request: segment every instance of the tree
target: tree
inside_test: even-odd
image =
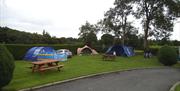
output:
[[[42,32],[43,38],[45,43],[51,44],[52,43],[52,39],[49,33],[44,30],[43,29],[43,34]]]
[[[95,44],[97,41],[97,36],[96,35],[98,31],[97,30],[95,26],[96,25],[92,25],[88,22],[86,22],[85,25],[83,25],[79,28],[80,32],[78,35],[81,36],[78,38],[82,39],[83,42],[92,45],[90,44]]]
[[[113,36],[110,34],[103,34],[101,37],[101,43],[105,45],[105,46],[109,46],[113,44],[114,36]]]
[[[132,5],[131,0],[115,0],[115,4],[114,2],[115,7],[114,8],[110,8],[110,10],[105,13],[105,18],[101,21],[100,22],[103,26],[104,28],[101,30],[105,32],[110,32],[114,33],[115,37],[117,38],[121,37],[122,43],[124,46],[124,41],[125,41],[127,37],[126,38],[126,34],[135,30],[135,29],[128,20],[129,15],[132,13],[132,7],[133,3]]]
[[[180,45],[180,41],[176,40],[173,40],[172,42],[173,46],[179,46]]]
[[[161,35],[166,37],[170,36],[168,32],[174,31],[173,30],[173,20],[177,18],[176,17],[180,16],[180,1],[178,0],[133,0],[135,5],[136,10],[134,10],[134,15],[137,19],[141,19],[141,21],[144,33],[144,49],[148,48],[148,40],[147,40],[149,36],[156,35]]]
[[[127,36],[127,40],[125,40],[125,42],[126,44],[124,45],[129,45],[135,48],[139,47],[141,43],[140,44],[140,40],[136,34],[131,33],[127,33],[126,36]]]
[[[11,80],[13,76],[14,66],[15,68],[14,62],[14,58],[13,57],[4,45],[0,45],[0,91],[1,91],[2,87],[6,86],[7,85],[8,85]]]
[[[85,40],[86,42],[85,43],[90,46],[93,47],[91,46],[97,44],[97,37],[95,33],[91,32],[86,36]]]

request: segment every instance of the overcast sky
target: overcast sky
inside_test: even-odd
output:
[[[97,22],[97,21],[103,18],[105,11],[109,10],[109,8],[113,6],[113,4],[114,0],[0,0],[0,26],[6,26],[15,29],[23,31],[32,32],[42,33],[43,29],[50,33],[50,35],[58,37],[73,37],[77,38],[78,36],[79,31],[79,27],[84,24],[87,20],[88,21],[92,24],[98,23]],[[176,39],[180,40],[180,21],[179,23],[177,22],[174,27],[174,31],[172,36],[171,39]]]

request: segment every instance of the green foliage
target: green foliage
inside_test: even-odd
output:
[[[86,38],[85,36],[85,41],[83,42],[87,43],[87,44],[92,46],[93,45],[97,44],[97,38],[96,34],[92,33],[94,32],[89,32],[91,33],[87,34]]]
[[[3,89],[1,88],[7,85],[8,85],[12,78],[13,77],[13,73],[15,65],[14,66],[14,61],[13,57],[4,45],[0,45],[0,89]]]
[[[134,1],[135,6],[136,10],[135,10],[133,15],[138,19],[141,19],[141,22],[144,29],[144,48],[148,48],[148,40],[147,40],[149,36],[154,36],[159,39],[159,38],[163,39],[162,38],[168,39],[169,35],[170,37],[170,32],[174,31],[173,30],[173,20],[177,18],[180,14],[180,1],[178,0],[131,0]]]
[[[176,86],[175,91],[180,91],[180,84]]]
[[[180,46],[180,41],[176,40],[172,41],[173,46]]]
[[[121,38],[121,43],[123,46],[126,39],[127,41],[128,36],[126,35],[131,34],[137,34],[136,30],[132,25],[131,20],[128,18],[129,16],[132,12],[132,7],[131,0],[115,0],[114,5],[116,5],[112,8],[111,8],[106,12],[104,16],[105,18],[101,21],[100,22],[101,25],[103,29],[100,29],[104,32],[110,32],[114,34],[116,38]]]
[[[60,49],[68,49],[74,54],[76,54],[76,51],[78,47],[82,47],[84,45],[80,44],[61,44],[53,45],[39,44],[33,44],[29,45],[21,44],[6,44],[7,47],[12,54],[16,60],[22,60],[24,57],[27,51],[31,48],[37,46],[47,46],[52,47],[57,50]]]
[[[151,53],[155,56],[159,55],[158,54],[159,48],[149,48]]]
[[[162,46],[164,47],[160,48],[158,55],[158,58],[159,62],[160,62],[165,65],[168,66],[169,66],[173,65],[177,63],[177,54],[175,50],[176,49],[171,48],[173,47],[167,46]]]
[[[97,38],[96,33],[98,32],[95,26],[96,25],[92,25],[88,22],[86,22],[85,25],[83,25],[79,28],[80,32],[78,35],[81,36],[79,38],[85,43],[91,45],[98,43],[97,42]]]
[[[125,41],[125,45],[127,45],[131,46],[135,48],[141,47],[142,45],[141,40],[140,42],[141,38],[138,38],[138,35],[134,34],[130,34],[126,35],[127,37],[127,39]]]
[[[103,44],[107,46],[113,45],[114,38],[115,37],[110,34],[103,34],[101,37],[101,44]]]
[[[1,38],[0,39],[0,43],[13,44],[61,44],[61,43],[65,44],[69,43],[67,44],[73,44],[79,42],[77,39],[73,38],[69,37],[71,38],[58,38],[50,36],[50,34],[44,30],[43,29],[43,34],[41,35],[42,34],[32,33],[24,32],[8,28],[9,27],[0,27],[0,34]]]

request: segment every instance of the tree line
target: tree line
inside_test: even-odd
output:
[[[100,39],[98,41],[96,34],[93,32],[88,32],[88,30],[83,32],[80,32],[79,35],[81,37],[77,38],[70,38],[72,37],[67,38],[63,37],[59,38],[55,37],[52,37],[48,32],[44,31],[43,32],[42,34],[34,33],[30,33],[22,31],[15,30],[7,27],[0,27],[0,43],[9,44],[85,44],[89,45],[93,47],[94,46],[100,46],[106,48],[114,44],[121,44],[121,39],[116,38],[111,34],[106,33],[102,35]],[[143,46],[143,35],[139,34],[140,35],[132,33],[128,33],[126,34],[127,38],[124,40],[124,44],[127,45],[129,45],[136,48],[142,48]],[[169,40],[163,39],[161,40],[149,40],[149,43],[152,45],[162,45],[167,44],[171,45],[176,46],[180,45],[180,41],[176,40],[171,41]],[[83,27],[83,30],[87,30],[85,28],[90,29],[88,28],[92,28],[92,26],[95,26],[87,22],[86,23],[85,25],[82,25]],[[81,31],[81,28],[80,29]]]
[[[123,45],[127,45],[130,40],[139,38],[140,41],[142,39],[143,48],[148,50],[149,46],[149,45],[152,41],[147,39],[151,37],[153,37],[155,41],[159,44],[164,44],[164,43],[168,44],[170,40],[169,38],[171,35],[171,33],[173,30],[175,20],[180,17],[180,1],[178,0],[115,0],[114,5],[114,6],[107,11],[104,15],[104,18],[100,20],[97,24],[92,24],[92,25],[87,22],[83,25],[80,27],[80,31],[79,35],[81,38],[85,37],[90,33],[93,34],[91,33],[97,34],[97,32],[101,32],[107,34],[112,34],[115,38],[110,40],[115,42],[113,44],[118,43]],[[140,21],[140,24],[142,28],[143,33],[139,35],[139,27],[136,26],[138,25],[134,25],[135,20],[136,21]],[[85,42],[85,38],[84,39]]]
[[[70,37],[68,38],[63,37],[59,38],[55,37],[56,36],[51,36],[49,33],[44,30],[43,29],[43,33],[41,34],[35,33],[31,33],[17,30],[6,27],[0,27],[0,43],[11,44],[71,44],[78,43],[79,41],[78,39]]]

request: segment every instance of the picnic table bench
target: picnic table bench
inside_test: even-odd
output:
[[[103,54],[102,59],[105,60],[115,60],[116,56],[115,55],[107,54]]]
[[[39,61],[35,62],[32,62],[32,66],[33,64],[32,68],[32,72],[38,71],[39,72],[45,71],[45,70],[57,68],[59,72],[61,67],[62,68],[64,65],[59,65],[58,63],[60,62],[57,60],[50,59],[46,59],[44,60]]]

